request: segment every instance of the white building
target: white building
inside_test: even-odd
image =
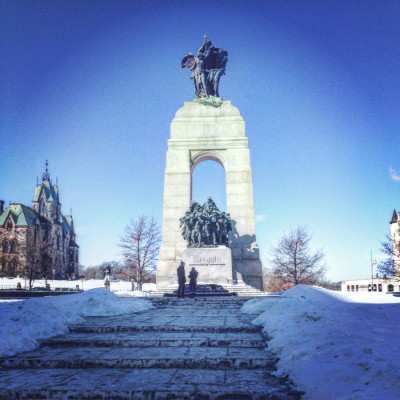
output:
[[[400,292],[400,282],[392,279],[374,278],[367,279],[360,279],[341,281],[341,290],[349,292],[360,292],[358,291],[369,292],[373,291],[376,292],[381,292],[391,294],[395,292]]]
[[[394,256],[394,268],[399,271],[400,267],[400,256],[399,258],[400,252],[400,212],[398,213],[394,209],[392,218],[390,222],[390,236],[394,246],[393,250]]]
[[[360,279],[341,281],[341,290],[344,291],[351,292],[368,291],[388,293],[390,294],[396,292],[400,293],[400,281],[394,279],[372,278],[365,279]],[[400,212],[398,213],[394,209],[390,225],[390,237],[394,245],[394,265],[395,269],[400,269],[400,256],[399,258],[400,250]]]

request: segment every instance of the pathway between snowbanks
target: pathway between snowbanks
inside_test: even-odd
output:
[[[321,288],[306,286],[298,286],[285,292],[280,299],[253,299],[246,303],[242,310],[248,313],[260,314],[252,323],[262,325],[271,338],[269,349],[275,352],[279,357],[277,374],[281,376],[289,375],[299,389],[307,392],[303,399],[318,400],[341,400],[370,399],[389,400],[400,399],[400,358],[398,352],[400,345],[400,333],[398,327],[400,319],[400,299],[387,294],[371,293],[350,295],[346,293],[329,291]]]
[[[39,347],[38,339],[44,339],[53,336],[68,333],[68,325],[84,322],[83,316],[110,316],[128,314],[148,309],[154,307],[150,301],[136,298],[128,299],[122,299],[103,288],[91,290],[78,294],[40,298],[33,298],[22,302],[6,303],[0,303],[0,356],[9,356],[24,351],[33,350]]]

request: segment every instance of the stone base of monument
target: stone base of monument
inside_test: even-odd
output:
[[[185,270],[187,277],[193,267],[198,273],[197,284],[233,284],[232,254],[231,249],[225,245],[221,245],[217,247],[187,248],[184,250],[182,259],[185,263]]]

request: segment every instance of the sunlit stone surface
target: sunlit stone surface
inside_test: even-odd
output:
[[[160,288],[177,285],[177,277],[176,270],[183,257],[183,252],[186,247],[179,225],[179,221],[189,207],[191,196],[192,172],[199,163],[206,160],[218,161],[225,168],[226,178],[227,211],[235,222],[229,236],[234,272],[234,276],[257,288],[262,290],[262,271],[258,246],[256,242],[253,193],[252,172],[247,138],[245,132],[245,124],[238,109],[232,105],[230,101],[224,101],[221,107],[215,108],[192,102],[185,102],[184,106],[178,110],[171,124],[171,134],[168,145],[164,186],[163,236],[157,268],[157,287]]]

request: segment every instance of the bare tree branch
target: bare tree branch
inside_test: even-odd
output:
[[[386,255],[386,259],[382,261],[378,264],[378,276],[384,279],[393,279],[400,282],[400,242],[394,242],[388,234],[385,241],[381,242],[381,251]]]
[[[125,258],[127,266],[125,272],[130,279],[136,279],[140,291],[146,276],[155,272],[159,249],[161,242],[161,236],[160,229],[154,217],[141,216],[135,221],[131,220],[129,224],[125,227],[124,234],[121,236],[119,246],[122,250],[121,253]]]
[[[271,253],[272,258],[270,261],[272,268],[272,272],[273,278],[270,278],[273,283],[274,287],[280,286],[283,290],[299,284],[314,284],[325,278],[326,267],[323,261],[324,255],[321,249],[313,252],[310,247],[310,243],[311,237],[304,226],[300,226],[291,231],[289,235],[282,237],[277,247],[272,248]]]

